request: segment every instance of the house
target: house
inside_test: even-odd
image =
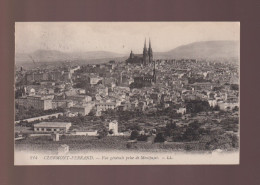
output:
[[[69,122],[39,122],[41,123],[34,124],[34,131],[39,132],[58,132],[60,131],[67,132],[71,126],[71,123]]]
[[[80,114],[84,116],[89,114],[89,113],[93,108],[95,104],[93,103],[86,103],[88,104],[78,105],[77,105],[70,107],[70,112],[72,113],[76,113]]]
[[[96,109],[100,111],[105,111],[109,109],[115,109],[116,105],[116,103],[112,102],[103,102],[99,103],[96,103]]]
[[[217,104],[217,100],[211,99],[209,100],[208,101],[208,102],[211,107],[215,107]]]
[[[108,87],[103,86],[105,85],[100,84],[96,86],[96,90],[97,94],[98,94],[105,97],[106,96],[108,96]]]
[[[73,102],[70,100],[65,100],[53,99],[52,102],[52,107],[53,109],[57,109],[59,107],[64,108],[68,108],[72,106],[73,106]]]
[[[73,95],[69,96],[66,96],[66,99],[71,100],[75,103],[74,104],[80,103],[84,103],[92,101],[92,98],[90,96],[84,95]]]
[[[239,107],[239,103],[237,102],[226,102],[220,101],[217,103],[221,110],[226,110],[230,109],[231,110],[236,107]]]
[[[16,101],[18,105],[19,106],[23,106],[28,108],[32,107],[36,109],[43,110],[47,110],[52,109],[52,97],[46,96],[39,96],[33,95],[35,96],[30,96],[18,98]]]
[[[92,75],[92,76],[87,77],[87,82],[91,85],[95,85],[99,83],[103,83],[103,78],[101,77]]]
[[[186,108],[182,107],[181,106],[178,110],[177,108],[177,113],[185,114],[186,112]]]

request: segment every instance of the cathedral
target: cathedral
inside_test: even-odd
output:
[[[131,51],[129,58],[126,61],[126,63],[131,64],[137,64],[144,65],[144,66],[152,63],[153,61],[153,53],[151,45],[151,42],[149,38],[149,47],[147,50],[146,43],[146,38],[145,40],[143,51],[143,54],[135,54]]]

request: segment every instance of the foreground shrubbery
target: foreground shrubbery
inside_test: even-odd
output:
[[[16,149],[21,150],[45,151],[56,150],[60,145],[65,144],[69,145],[70,151],[89,150],[138,150],[142,151],[173,150],[199,151],[212,150],[218,149],[227,150],[232,150],[238,148],[238,139],[236,136],[228,134],[218,136],[203,136],[199,141],[191,142],[160,142],[154,143],[152,142],[140,141],[129,143],[129,138],[116,136],[110,137],[106,137],[98,139],[98,137],[84,136],[61,136],[60,141],[54,142],[50,136],[33,137],[29,137],[23,140],[15,141]]]

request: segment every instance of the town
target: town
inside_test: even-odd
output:
[[[211,151],[219,149],[227,151],[239,149],[239,63],[206,60],[197,58],[167,59],[155,58],[152,48],[151,40],[145,41],[142,54],[136,54],[132,50],[126,60],[108,60],[98,64],[78,64],[72,61],[55,63],[55,65],[44,65],[28,68],[21,66],[16,66],[15,87],[15,150],[56,150],[61,146],[68,146],[70,150],[130,150],[153,151],[157,150],[206,151]]]

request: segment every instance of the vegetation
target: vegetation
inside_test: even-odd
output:
[[[136,130],[134,130],[131,132],[130,139],[130,140],[134,140],[138,138],[139,134],[140,133]]]
[[[231,90],[234,90],[238,91],[239,89],[239,85],[237,84],[231,84],[230,87]]]
[[[147,141],[148,137],[147,135],[142,134],[137,137],[137,141]]]
[[[19,98],[20,97],[24,94],[25,94],[25,92],[24,88],[20,88],[16,90],[15,93],[15,99]]]
[[[155,143],[158,142],[162,143],[163,142],[166,140],[163,133],[158,133],[155,138],[154,141]]]
[[[232,117],[232,111],[219,111],[219,107],[210,108],[207,102],[201,101],[186,101],[189,113],[184,116],[189,116],[196,121],[185,120],[181,115],[176,113],[175,107],[171,106],[165,109],[159,109],[148,112],[141,112],[137,110],[129,111],[125,111],[109,110],[102,113],[102,116],[98,117],[93,115],[83,116],[81,115],[74,117],[59,116],[58,118],[53,117],[46,121],[58,121],[71,122],[72,126],[71,129],[98,130],[99,137],[89,137],[80,138],[84,141],[79,141],[78,137],[67,136],[61,139],[60,143],[68,144],[75,148],[89,149],[93,146],[93,149],[106,149],[112,148],[122,150],[126,149],[151,150],[213,150],[217,149],[230,150],[238,148],[238,138],[237,134],[238,130],[238,117]],[[113,132],[108,130],[105,124],[114,119],[118,120],[119,124],[119,132],[124,131],[131,132],[131,135],[126,137],[121,136],[105,137]],[[28,137],[23,141],[16,142],[19,144],[29,141],[36,145],[42,143],[43,145],[47,144],[45,140],[38,139],[38,143],[33,142],[31,137]],[[194,109],[199,110],[203,113],[206,109],[207,119],[199,119],[199,112],[192,110]],[[23,126],[31,126],[38,121],[30,123],[22,122]],[[136,140],[129,145],[127,140]],[[108,146],[104,146],[101,142],[108,144]],[[79,147],[74,146],[74,141],[76,146],[79,143]],[[174,118],[180,121],[173,121]],[[144,134],[139,134],[141,130]],[[181,122],[186,124],[178,124]],[[48,140],[49,143],[53,141]]]
[[[108,134],[108,129],[105,127],[103,127],[99,129],[98,132],[98,138],[101,139],[107,136]]]
[[[194,113],[205,112],[210,111],[211,108],[210,107],[209,103],[207,101],[197,100],[189,100],[191,101],[187,101],[185,102],[187,111],[189,113]]]

